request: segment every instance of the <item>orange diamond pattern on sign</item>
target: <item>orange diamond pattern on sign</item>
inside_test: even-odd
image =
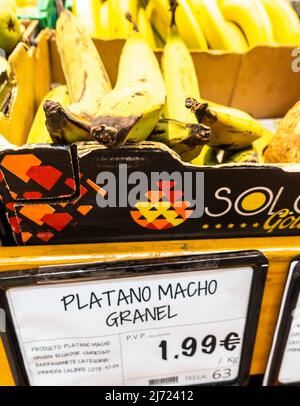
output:
[[[77,211],[81,213],[81,214],[85,216],[86,215],[92,210],[93,206],[89,205],[81,205],[83,206],[79,206],[77,209]]]
[[[21,235],[23,243],[26,243],[32,236],[32,234],[28,232],[22,232]]]
[[[174,190],[176,183],[174,182],[169,182],[163,181],[157,183],[159,190],[150,190],[145,195],[148,201],[142,202],[137,202],[135,206],[137,210],[131,211],[131,215],[134,221],[139,225],[145,228],[156,230],[166,230],[183,224],[192,214],[194,210],[187,210],[190,206],[190,202],[182,200],[183,192],[179,190]]]
[[[20,211],[21,214],[26,217],[40,226],[44,224],[42,218],[47,214],[51,214],[55,211],[51,206],[47,205],[38,205],[34,206],[24,206]]]
[[[49,242],[54,236],[54,234],[50,232],[41,232],[37,234],[37,237],[40,239],[45,242]]]
[[[1,166],[2,166],[9,171],[22,180],[27,184],[31,178],[26,174],[32,166],[40,166],[41,162],[35,155],[31,154],[18,154],[16,155],[9,155],[5,156],[1,162]]]

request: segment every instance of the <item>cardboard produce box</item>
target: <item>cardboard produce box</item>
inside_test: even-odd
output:
[[[246,111],[257,118],[267,118],[282,117],[300,98],[300,47],[298,52],[293,46],[275,45],[258,46],[243,54],[212,50],[191,52],[197,72],[201,94],[202,98]],[[120,56],[124,42],[123,40],[116,40],[108,41],[94,40],[95,44],[100,53],[113,85],[116,80]],[[52,62],[52,81],[58,83],[65,82],[56,46],[54,32],[50,44],[50,58]],[[162,52],[159,50],[155,53],[160,61]]]
[[[16,242],[23,245],[152,240],[299,235],[300,225],[300,194],[298,186],[300,179],[300,166],[251,165],[235,166],[198,167],[181,162],[178,156],[165,146],[146,142],[138,146],[126,146],[116,149],[107,149],[95,143],[81,143],[70,146],[35,145],[12,148],[3,148],[0,154],[0,192]],[[203,97],[244,109],[257,117],[282,117],[299,97],[300,89],[300,74],[292,71],[291,65],[294,61],[291,48],[285,47],[256,47],[244,55],[216,52],[193,52]],[[64,81],[53,35],[47,31],[40,34],[40,39],[32,53],[36,61],[31,83],[27,85],[35,89],[31,109],[36,110],[37,103],[46,93],[46,87],[55,82],[60,84]],[[112,81],[115,81],[122,41],[96,41]],[[28,128],[24,125],[24,137]]]

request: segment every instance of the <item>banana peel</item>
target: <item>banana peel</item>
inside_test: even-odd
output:
[[[196,116],[198,122],[206,125],[210,127],[212,131],[211,138],[209,144],[210,147],[233,151],[238,151],[246,148],[252,145],[252,143],[263,135],[265,130],[263,126],[256,120],[246,113],[225,106],[211,105],[208,103],[199,103],[194,99],[186,99],[186,107],[190,109]]]
[[[201,124],[189,124],[180,122],[180,121],[168,119],[160,119],[154,130],[150,136],[149,140],[151,141],[163,143],[171,148],[179,145],[177,144],[184,144],[189,147],[195,147],[198,145],[202,145],[206,144],[209,140],[211,131],[208,127]]]
[[[35,116],[34,122],[33,123],[27,140],[27,144],[48,143],[52,143],[52,139],[46,126],[46,118],[45,113],[43,107],[46,100],[50,100],[55,101],[61,103],[62,106],[66,106],[70,104],[70,97],[66,86],[57,86],[49,92],[41,103]]]

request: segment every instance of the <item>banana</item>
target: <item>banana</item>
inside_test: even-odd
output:
[[[107,0],[108,2],[109,13],[110,29],[111,39],[127,39],[130,29],[129,23],[126,18],[125,13],[121,5],[121,0]]]
[[[45,124],[45,114],[43,108],[44,103],[46,100],[50,100],[58,102],[64,107],[68,106],[70,103],[70,99],[68,91],[66,86],[57,86],[47,94],[42,102],[39,107],[34,120],[27,140],[27,144],[46,143],[53,143]]]
[[[194,114],[185,107],[185,100],[190,97],[196,98],[200,98],[199,86],[193,60],[187,47],[179,35],[175,19],[175,14],[178,10],[178,3],[175,1],[170,1],[171,10],[172,14],[171,23],[167,40],[163,53],[161,66],[166,86],[167,96],[166,104],[164,110],[164,116],[169,119],[177,120],[197,126],[197,120]],[[183,138],[182,143],[184,143],[184,137],[182,128],[173,126],[168,132],[169,145],[173,146],[179,143],[178,141]],[[177,146],[176,153],[186,151],[185,147]]]
[[[260,0],[221,0],[221,10],[224,18],[236,24],[241,28],[245,35],[248,43],[251,48],[259,44],[270,43],[274,43],[274,36],[271,22],[267,13]]]
[[[179,35],[176,22],[175,24],[175,11],[177,17],[178,7],[176,10],[176,2],[174,2],[172,8],[172,19],[166,44],[163,51],[161,67],[166,86],[167,95],[167,99],[164,111],[164,116],[167,118],[174,119],[189,123],[197,123],[196,117],[190,110],[185,107],[185,100],[188,98],[200,99],[199,85],[195,68],[192,58],[188,49],[184,42]]]
[[[132,17],[133,21],[137,21],[139,5],[139,0],[119,0],[121,10],[124,16],[126,16],[126,13],[130,13]],[[127,19],[126,20],[128,28],[128,34],[130,33],[131,29],[131,25]]]
[[[257,154],[255,150],[251,148],[246,149],[229,156],[223,163],[230,164],[234,164],[253,163],[259,163],[258,155]]]
[[[109,2],[106,0],[101,4],[99,14],[99,38],[103,40],[107,40],[111,39],[110,25],[109,14]]]
[[[223,113],[244,119],[253,119],[253,117],[248,113],[244,111],[231,107],[226,106],[215,102],[209,101],[205,99],[202,98],[201,100],[201,104],[206,104],[208,108],[208,109],[215,108]]]
[[[161,49],[165,46],[165,40],[163,40],[155,29],[155,28],[156,27],[152,26],[154,36],[156,44],[156,48]]]
[[[194,151],[189,151],[182,154],[181,155],[181,159],[185,162],[189,162],[194,165],[201,166],[206,165],[213,166],[218,164],[217,155],[216,150],[211,147],[210,148],[207,144],[202,148],[192,150]]]
[[[94,38],[99,38],[100,34],[99,16],[100,8],[100,4],[101,4],[99,0],[73,0],[73,7],[72,9],[74,14],[80,21],[85,27],[89,35]]]
[[[155,37],[149,20],[148,19],[146,15],[145,9],[141,7],[138,12],[137,23],[137,24],[139,31],[144,37],[148,42],[152,49],[154,49],[157,47]]]
[[[231,35],[227,35],[226,21],[223,16],[219,8],[217,0],[188,0],[191,7],[203,31],[210,48],[218,50],[233,50],[232,45],[231,39]]]
[[[268,146],[269,146],[273,139],[274,135],[275,134],[268,130],[265,130],[262,136],[258,139],[252,143],[253,148],[256,153],[258,158],[258,162],[263,164],[265,161],[264,154]]]
[[[178,8],[176,12],[177,18],[177,25],[179,34],[189,49],[198,49],[207,50],[207,43],[205,37],[197,20],[194,15],[192,10],[187,0],[178,0]],[[169,4],[168,0],[150,0],[153,4],[151,16],[151,21],[155,29],[163,40],[166,40],[168,33],[168,28],[171,22],[171,16],[169,12]]]
[[[46,116],[46,124],[50,134],[54,142],[70,142],[93,139],[90,133],[90,128],[92,117],[96,115],[99,109],[100,103],[104,95],[112,90],[111,84],[101,59],[93,42],[84,28],[72,13],[65,9],[61,11],[57,22],[56,33],[56,41],[66,79],[72,105],[65,108],[61,106],[58,102],[48,101],[44,102],[44,108]]]
[[[244,35],[240,28],[235,24],[229,21],[226,21],[226,31],[229,38],[230,38],[232,49],[235,52],[244,53],[248,51],[248,44]]]
[[[117,81],[115,88],[103,97],[97,117],[92,121],[91,132],[92,136],[100,142],[108,146],[116,146],[122,143],[129,142],[139,142],[148,138],[158,122],[164,106],[166,97],[165,86],[158,62],[156,57],[148,43],[134,25],[134,27],[122,50]]]
[[[235,109],[225,108],[214,106],[210,106],[204,103],[197,103],[195,100],[187,99],[186,106],[192,110],[195,114],[199,123],[202,123],[210,127],[212,131],[209,146],[216,148],[230,150],[240,150],[249,147],[254,141],[262,136],[265,132],[264,127],[256,120],[250,116],[248,117],[239,113],[237,114]]]
[[[299,18],[295,11],[292,7],[287,1],[283,0],[261,0],[263,5],[267,12],[272,23],[273,29],[274,34],[276,42],[283,44],[290,45],[300,45],[300,23]]]
[[[209,140],[210,136],[210,129],[202,124],[187,124],[176,120],[166,119],[161,119],[158,123],[150,136],[149,140],[151,141],[164,143],[166,145],[172,148],[179,144],[183,144],[189,149],[193,148],[197,146],[206,144]]]

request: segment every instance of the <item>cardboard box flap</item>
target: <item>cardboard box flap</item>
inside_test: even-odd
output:
[[[7,197],[11,202],[34,202],[55,199],[59,200],[75,198],[79,191],[78,173],[76,159],[76,146],[71,147],[65,146],[53,146],[41,144],[37,146],[25,146],[22,148],[0,151],[0,170],[6,187]]]
[[[238,108],[247,112],[258,118],[268,118],[281,117],[299,100],[300,94],[300,75],[299,70],[300,64],[300,60],[298,55],[298,66],[293,47],[285,46],[258,46],[243,55],[239,72],[233,92],[231,103],[228,104],[233,107]]]

